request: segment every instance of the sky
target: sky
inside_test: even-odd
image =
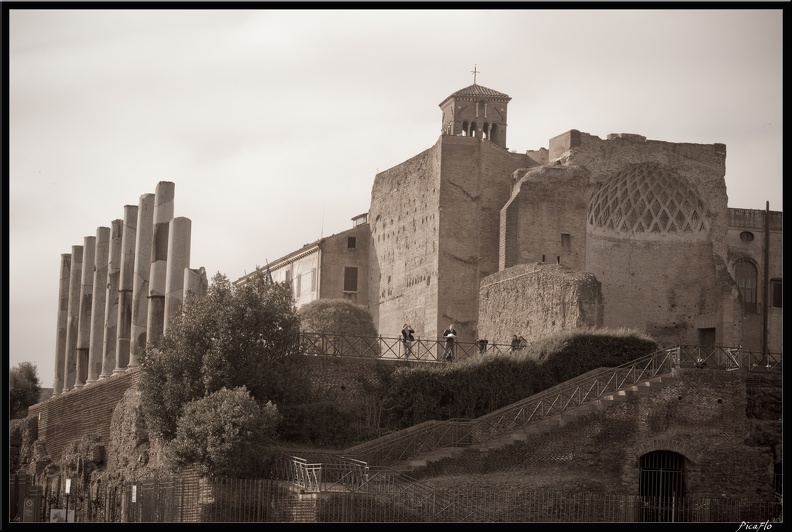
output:
[[[510,95],[507,147],[517,152],[547,148],[549,139],[574,128],[604,139],[611,133],[633,133],[658,141],[727,145],[726,180],[729,208],[782,210],[782,9],[625,10],[579,9],[294,10],[286,9],[10,9],[9,13],[7,102],[9,109],[7,148],[8,308],[8,359],[11,368],[24,361],[35,363],[43,387],[53,387],[61,256],[106,226],[163,180],[175,183],[174,215],[191,219],[190,268],[204,267],[209,278],[220,272],[232,281],[305,245],[351,228],[353,217],[368,211],[375,175],[433,147],[441,132],[440,102],[455,91],[476,83]]]

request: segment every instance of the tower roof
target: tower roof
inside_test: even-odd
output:
[[[474,84],[459,90],[449,96],[439,104],[442,107],[449,99],[473,99],[482,97],[486,97],[490,99],[497,99],[509,102],[512,99],[508,95],[480,85],[474,83]]]

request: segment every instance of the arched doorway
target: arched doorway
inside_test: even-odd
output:
[[[677,522],[681,513],[680,503],[684,493],[684,457],[677,453],[669,451],[652,451],[640,457],[639,495],[643,498],[643,507],[642,522]]]

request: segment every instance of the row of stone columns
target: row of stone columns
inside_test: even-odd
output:
[[[113,220],[109,227],[97,227],[96,236],[84,236],[83,245],[72,246],[71,253],[61,255],[55,362],[54,396],[124,372],[140,364],[140,355],[148,345],[158,348],[169,321],[180,312],[186,297],[203,297],[208,287],[204,268],[193,270],[189,268],[191,220],[181,217],[174,218],[174,182],[161,181],[154,192],[141,195],[138,205],[125,205],[123,219]]]

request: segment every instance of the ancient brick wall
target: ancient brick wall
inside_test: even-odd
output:
[[[586,219],[590,192],[586,170],[578,167],[541,167],[528,170],[514,186],[511,197],[501,212],[502,244],[500,251],[500,270],[518,264],[542,262],[560,263],[584,272],[586,261]]]
[[[502,448],[483,453],[470,450],[459,457],[430,463],[425,471],[411,473],[422,478],[446,475],[509,472],[512,487],[557,490],[564,485],[567,489],[618,494],[639,494],[640,456],[656,450],[676,452],[684,457],[684,483],[686,496],[718,497],[774,500],[773,466],[782,460],[780,445],[765,441],[753,442],[748,438],[749,420],[747,400],[752,388],[769,386],[780,390],[781,380],[773,376],[761,377],[719,370],[677,369],[675,381],[669,386],[646,394],[636,394],[626,401],[616,403],[603,411],[587,414],[543,434],[530,435],[527,439]],[[780,423],[769,438],[781,442]],[[781,398],[778,394],[774,400],[780,405]]]
[[[536,162],[521,154],[512,153],[492,143],[469,137],[442,136],[436,145],[408,161],[377,175],[373,188],[370,212],[371,246],[369,273],[369,290],[375,322],[381,334],[396,336],[405,322],[412,324],[418,338],[438,338],[449,323],[455,323],[462,341],[477,340],[478,288],[482,278],[498,270],[498,248],[501,207],[509,197],[513,173],[517,168],[535,166]]]
[[[442,155],[438,244],[439,250],[438,265],[440,271],[436,328],[439,334],[451,323],[455,324],[460,340],[470,342],[478,339],[478,291],[482,279],[498,271],[499,251],[500,209],[510,197],[514,170],[537,165],[525,155],[512,153],[491,143],[472,138],[442,136]]]
[[[106,378],[87,386],[60,395],[29,407],[29,415],[38,417],[38,439],[44,441],[49,457],[56,462],[68,444],[87,435],[97,436],[106,448],[110,442],[110,431],[113,411],[128,389],[138,384],[142,375],[140,368],[131,368],[123,374]],[[383,373],[394,369],[404,362],[352,357],[323,357],[305,357],[303,369],[317,391],[342,404],[359,404],[366,396],[364,388],[366,382],[376,383]]]
[[[110,441],[110,429],[113,411],[127,390],[138,383],[141,377],[140,368],[132,368],[121,374],[105,378],[91,384],[54,397],[30,407],[29,416],[38,416],[38,439],[45,442],[49,456],[56,462],[69,443],[79,440],[84,435],[98,436],[106,447]]]
[[[480,291],[480,304],[481,318],[478,325],[480,336],[494,343],[508,344],[513,334],[522,335],[529,341],[560,330],[601,326],[603,317],[602,297],[598,280],[591,275],[577,272],[564,265],[546,264],[523,264],[502,271],[489,276],[482,281]]]
[[[369,218],[371,237],[369,251],[369,300],[374,323],[382,336],[397,337],[405,321],[412,324],[418,338],[436,337],[438,229],[439,217],[438,200],[440,188],[440,142],[435,146],[400,164],[377,175],[372,190]]]

